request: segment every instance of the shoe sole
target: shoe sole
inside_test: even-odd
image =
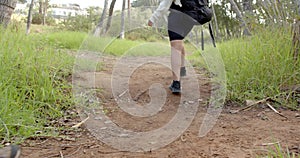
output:
[[[180,94],[181,92],[181,90],[177,90],[172,88],[173,87],[169,87],[170,91],[171,90],[173,94]]]

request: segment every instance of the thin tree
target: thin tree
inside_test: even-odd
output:
[[[12,14],[16,6],[17,0],[0,0],[0,25],[3,24],[5,28],[6,27],[10,21],[11,17]]]
[[[252,14],[253,13],[252,10],[252,5],[253,1],[251,0],[243,0],[242,4],[243,2],[243,10],[247,13]]]
[[[217,17],[215,12],[214,5],[211,5],[211,6],[213,13],[214,17],[213,15],[214,19],[215,26],[216,32],[216,38],[219,38],[220,34],[218,24]]]
[[[39,6],[38,11],[40,16],[41,15],[43,14],[43,0],[39,0],[38,2]]]
[[[44,5],[44,0],[39,0],[38,2],[39,6],[38,11],[39,15],[39,19],[42,25],[43,24],[44,26],[43,16],[44,18],[44,7],[45,3]]]
[[[31,2],[29,8],[27,20],[27,21],[26,35],[28,35],[30,32],[30,28],[32,20],[32,12],[34,1],[35,0],[31,0]]]
[[[115,7],[116,0],[112,0],[111,4],[110,5],[109,12],[109,16],[107,22],[106,28],[105,31],[105,35],[109,30],[111,25],[113,12],[114,10],[114,5]]]
[[[129,28],[130,30],[131,22],[131,5],[130,0],[128,0],[127,4],[128,2],[128,20]]]
[[[43,12],[42,16],[43,14],[43,19],[42,24],[45,25],[46,24],[46,20],[47,12],[49,4],[49,0],[45,0],[44,3],[43,8]]]
[[[248,22],[250,18],[253,17],[253,12],[254,14],[253,9],[253,0],[243,0],[242,4],[243,6],[243,11],[245,16],[244,16],[247,20]]]
[[[299,59],[300,50],[299,46],[300,48],[300,20],[298,17],[297,19],[297,20],[294,26],[293,37],[293,47],[295,48],[294,53],[294,59],[297,60]],[[300,0],[296,0],[298,5],[298,16],[299,18],[300,16]]]
[[[126,0],[123,0],[122,10],[121,15],[121,29],[120,38],[123,39],[125,38],[125,12]]]
[[[243,34],[244,35],[251,35],[251,34],[247,26],[247,25],[246,21],[245,21],[243,16],[240,10],[237,5],[234,1],[235,0],[229,0],[229,1],[234,12],[235,12],[238,19],[242,24],[242,28],[244,29]]]
[[[104,6],[102,14],[98,23],[95,29],[94,36],[99,36],[101,32],[101,29],[103,25],[103,23],[107,13],[108,4],[108,0],[105,0],[104,2]]]

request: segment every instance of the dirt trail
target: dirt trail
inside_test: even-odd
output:
[[[266,154],[267,150],[274,148],[274,145],[269,143],[278,142],[283,149],[288,148],[290,152],[300,154],[300,119],[297,113],[287,110],[281,111],[288,119],[281,117],[267,108],[257,108],[231,115],[230,111],[237,108],[230,106],[225,107],[216,124],[212,130],[204,137],[198,137],[199,129],[207,109],[207,103],[210,96],[211,88],[210,83],[203,70],[197,70],[195,75],[198,80],[200,97],[197,101],[193,100],[192,104],[199,101],[199,107],[196,116],[191,125],[183,134],[170,144],[162,148],[152,151],[146,151],[137,153],[123,152],[117,150],[103,143],[97,139],[83,126],[77,130],[62,132],[63,138],[39,138],[32,140],[27,140],[22,146],[22,156],[31,158],[50,157],[74,157],[78,158],[91,157],[105,157],[109,158],[114,157],[176,157],[180,158],[187,157],[210,157],[231,158],[256,157],[260,154]],[[130,129],[137,132],[143,132],[157,129],[169,122],[176,113],[182,96],[171,94],[168,89],[171,79],[171,73],[169,68],[161,64],[155,63],[148,63],[140,66],[130,75],[128,92],[123,91],[129,94],[136,103],[141,106],[149,104],[152,100],[149,96],[149,88],[153,84],[159,83],[165,90],[166,94],[165,104],[157,115],[143,118],[135,117],[124,112],[117,105],[116,100],[111,91],[111,74],[116,61],[114,58],[105,58],[102,71],[94,73],[84,73],[79,76],[82,82],[87,82],[86,86],[90,86],[89,80],[95,76],[95,87],[102,89],[101,93],[97,94],[109,118],[119,126],[126,129]],[[155,58],[137,57],[128,59],[128,62],[137,61],[148,61],[155,60]],[[183,79],[185,89],[192,89],[190,75]],[[75,124],[82,121],[78,118],[69,124]],[[162,57],[161,60],[168,61],[169,57]],[[153,93],[159,93],[159,90],[154,89]],[[126,75],[127,70],[123,73],[118,75]],[[191,66],[187,73],[192,71]],[[121,68],[126,69],[126,64]]]

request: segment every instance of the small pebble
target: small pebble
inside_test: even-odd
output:
[[[196,102],[192,101],[188,101],[189,104],[194,104]]]
[[[120,134],[119,137],[128,137],[130,135],[128,134]]]
[[[109,124],[113,122],[110,120],[104,122],[105,124]]]
[[[102,120],[102,117],[95,117],[94,120]]]
[[[231,114],[235,114],[239,112],[239,110],[231,110],[229,111]]]
[[[104,130],[108,128],[106,127],[103,127],[99,129]]]

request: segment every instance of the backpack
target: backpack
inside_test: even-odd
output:
[[[181,0],[182,6],[182,12],[190,16],[195,21],[195,25],[202,25],[210,21],[211,21],[213,15],[212,11],[208,6],[208,0]]]

